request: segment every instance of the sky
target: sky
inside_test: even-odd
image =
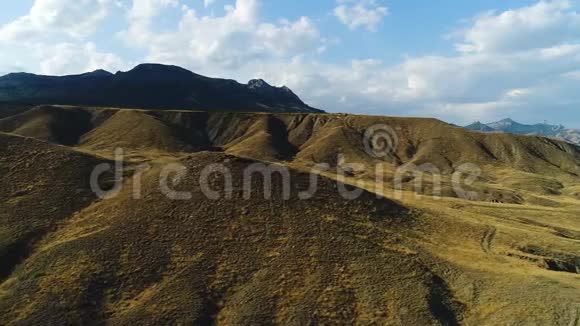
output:
[[[433,117],[457,124],[466,124],[476,121],[489,122],[509,117],[524,123],[546,122],[580,129],[580,1],[566,0],[307,0],[19,0],[0,3],[0,75],[19,71],[53,75],[75,74],[101,69],[113,72],[128,70],[140,63],[160,63],[177,65],[207,76],[235,79],[242,82],[259,77],[274,85],[290,87],[308,104],[327,111],[360,114]]]

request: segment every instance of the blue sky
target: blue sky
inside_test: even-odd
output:
[[[568,0],[438,0],[322,0],[318,1],[240,0],[23,0],[0,3],[0,74],[17,71],[59,75],[77,73],[103,68],[111,71],[126,70],[141,62],[156,62],[179,65],[202,74],[237,79],[243,82],[253,78],[264,78],[273,84],[289,86],[310,104],[332,112],[386,115],[427,116],[462,124],[477,120],[491,121],[509,116],[526,123],[549,121],[580,129],[580,18],[578,1]]]

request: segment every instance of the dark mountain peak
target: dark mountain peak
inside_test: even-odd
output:
[[[510,118],[507,118],[503,119],[497,122],[508,123],[517,123],[517,122]]]
[[[137,73],[144,72],[148,73],[157,72],[173,72],[186,73],[193,74],[192,72],[186,69],[177,66],[152,63],[143,63],[145,64],[140,64],[135,67],[127,72]]]
[[[280,87],[272,86],[262,79],[253,79],[248,82],[247,87],[250,91],[261,96],[265,98],[273,99],[277,99],[280,101],[288,103],[293,103],[303,107],[306,106],[306,111],[312,108],[307,107],[301,99],[291,90],[285,86]]]
[[[288,93],[294,94],[292,90],[286,86],[284,86],[278,87],[270,85],[269,83],[262,79],[252,79],[247,83],[248,88],[258,90],[262,89],[265,90],[273,90],[282,91]]]
[[[563,130],[567,128],[564,125],[560,124],[556,125],[552,125],[544,121],[544,122],[533,125],[539,128],[547,128],[551,129],[555,131],[559,130]]]
[[[246,86],[233,80],[206,77],[177,66],[151,63],[145,63],[125,72],[120,71],[114,74],[101,69],[80,75],[58,76],[43,76],[21,73],[0,77],[0,101],[37,104],[61,104],[118,107],[132,107],[146,109],[186,109],[212,111],[306,112],[323,112],[307,105],[287,87],[273,87],[262,79],[250,80]]]
[[[140,79],[155,80],[172,80],[181,81],[189,79],[193,79],[201,76],[194,73],[186,69],[177,66],[160,64],[147,63],[141,64],[126,72],[118,72],[117,75],[126,76],[132,77]]]
[[[106,70],[99,69],[94,71],[76,75],[55,76],[41,75],[23,72],[13,73],[8,74],[4,76],[0,77],[0,81],[25,82],[37,82],[43,80],[47,81],[62,80],[75,80],[79,78],[93,78],[110,77],[114,75]]]
[[[102,69],[99,69],[97,70],[79,75],[78,76],[93,78],[97,78],[110,77],[114,76],[112,73]],[[76,76],[72,75],[74,76],[63,76],[63,78],[73,78]]]
[[[294,92],[288,87],[284,85],[284,86],[281,87],[281,90],[286,92],[289,93],[294,94]]]
[[[507,118],[496,122],[485,124],[477,121],[463,128],[476,131],[491,132],[504,132],[518,134],[537,135],[559,139],[575,144],[580,144],[580,132],[575,130],[569,129],[562,125],[551,125],[546,122],[530,125],[519,123],[510,118]]]
[[[270,84],[262,79],[253,79],[248,82],[247,87],[252,90],[256,91],[265,92],[275,92],[279,94],[283,94],[287,93],[287,95],[294,95],[293,91],[289,88],[286,86],[278,87],[270,85]]]
[[[2,79],[12,80],[15,79],[22,79],[29,78],[37,76],[37,75],[31,73],[21,72],[18,72],[14,73],[10,73],[0,77]]]
[[[272,86],[262,79],[252,79],[247,84],[250,89],[256,89],[269,88],[273,88],[273,86]]]
[[[490,131],[494,131],[494,129],[485,124],[484,124],[479,121],[477,121],[473,123],[465,127],[465,128],[469,130],[480,131],[484,131],[488,132]]]
[[[515,121],[510,118],[505,118],[505,119],[495,122],[487,124],[487,126],[492,127],[490,128],[497,129],[503,131],[511,131],[511,128],[518,128],[523,125]]]
[[[110,76],[114,75],[110,72],[102,69],[98,69],[92,72],[86,74],[88,75],[99,76]]]
[[[486,124],[489,126],[494,125],[508,126],[512,125],[519,124],[519,123],[510,118],[507,118],[494,122]]]

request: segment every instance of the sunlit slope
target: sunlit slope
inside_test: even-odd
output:
[[[577,197],[578,191],[574,188],[580,180],[580,147],[563,142],[541,137],[504,134],[491,134],[464,130],[433,119],[311,114],[214,113],[176,111],[150,111],[72,108],[68,107],[39,107],[25,113],[0,120],[0,130],[82,148],[91,151],[112,151],[116,148],[137,152],[144,151],[163,153],[186,153],[201,150],[220,150],[233,155],[261,160],[289,162],[309,167],[325,162],[332,168],[357,164],[357,168],[349,170],[361,179],[377,179],[376,165],[383,164],[382,178],[392,188],[401,167],[429,167],[429,173],[436,173],[442,176],[440,195],[445,196],[458,196],[452,188],[451,175],[467,163],[483,171],[472,187],[480,193],[480,200],[519,203],[529,202],[550,204],[549,200],[537,196],[568,194]],[[379,156],[371,154],[364,134],[377,127],[388,127],[390,132],[383,135],[387,146]],[[429,177],[424,178],[425,187],[415,187],[416,176],[402,178],[403,188],[424,193],[433,193],[434,189]]]
[[[0,176],[2,187],[0,187],[0,259],[2,263],[0,270],[0,277],[6,277],[17,264],[28,256],[33,245],[48,233],[54,230],[59,223],[68,218],[76,211],[90,204],[96,197],[90,188],[90,175],[95,166],[108,161],[74,151],[62,146],[57,146],[34,139],[0,133]]]
[[[164,197],[156,187],[159,182],[159,169],[155,166],[143,176],[143,200],[131,200],[132,189],[128,188],[116,198],[97,202],[79,211],[35,245],[32,253],[0,287],[0,310],[7,321],[63,323],[81,323],[109,320],[114,323],[175,321],[189,323],[213,320],[223,324],[298,323],[310,321],[346,323],[356,319],[379,322],[432,323],[457,320],[462,312],[462,306],[453,299],[444,281],[413,255],[402,248],[392,236],[394,230],[412,227],[417,216],[395,202],[368,193],[356,200],[346,202],[336,191],[336,183],[321,179],[319,191],[313,199],[297,200],[300,183],[293,188],[291,200],[285,201],[281,198],[281,179],[274,179],[274,198],[263,200],[261,180],[256,179],[251,200],[243,200],[241,192],[235,191],[232,199],[210,200],[195,186],[199,177],[197,166],[227,161],[235,180],[235,189],[241,189],[241,174],[251,161],[230,158],[218,153],[198,153],[181,160],[191,171],[177,190],[193,190],[191,200],[175,202]],[[293,179],[305,178],[293,172]],[[217,180],[214,189],[224,186]]]
[[[0,130],[15,134],[0,134],[0,183],[7,186],[0,189],[0,252],[3,265],[0,276],[0,324],[158,323],[163,324],[373,324],[495,325],[502,324],[573,325],[580,319],[580,253],[579,148],[546,138],[469,132],[432,119],[375,117],[346,115],[218,113],[43,107],[0,120]],[[96,165],[111,162],[115,148],[123,148],[126,169],[122,192],[112,199],[100,200],[89,190],[88,178]],[[272,162],[289,169],[289,183],[276,173],[272,180],[272,198],[263,197],[264,180],[256,174],[251,180],[249,200],[244,197],[244,172],[248,167]],[[458,199],[450,179],[465,162],[476,165],[482,172],[474,184],[461,186],[480,195],[476,200]],[[172,185],[174,190],[192,192],[185,200],[170,200],[160,187],[162,171],[169,164],[181,164],[188,170],[182,181]],[[391,127],[391,147],[379,158],[364,144],[365,132],[375,125]],[[209,199],[199,181],[205,167],[217,164],[230,170],[233,182],[231,198],[225,197],[225,177],[211,176],[208,184],[221,198]],[[397,174],[403,166],[434,165],[441,174],[442,198],[432,198],[437,173],[404,174],[402,192],[392,187]],[[318,190],[312,198],[304,199],[298,195],[309,188],[312,177],[306,174],[317,163],[327,163],[329,167],[318,175]],[[346,190],[366,189],[362,196],[349,201],[339,193],[346,182]],[[99,181],[100,187],[110,188],[114,177],[107,173]],[[375,165],[384,167],[383,185],[377,186]],[[83,128],[62,129],[70,121],[84,121]],[[140,176],[141,192],[134,192],[135,178]],[[140,174],[133,174],[133,167],[147,164]],[[291,185],[288,200],[283,197],[286,183]],[[348,163],[360,163],[359,168],[349,168]],[[417,180],[424,180],[420,189],[415,187]]]

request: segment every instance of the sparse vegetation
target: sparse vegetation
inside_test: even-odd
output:
[[[432,119],[303,114],[211,113],[176,111],[152,111],[51,107],[40,107],[0,120],[0,228],[0,324],[43,324],[130,323],[224,325],[287,324],[383,324],[390,325],[519,324],[570,325],[578,316],[580,229],[580,202],[578,196],[580,147],[539,137],[470,132]],[[298,200],[297,192],[305,190],[301,182],[292,183],[292,200],[283,200],[281,179],[274,178],[272,200],[262,199],[263,180],[256,178],[249,201],[243,198],[241,181],[245,167],[258,161],[275,162],[291,168],[292,180],[308,180],[307,172],[316,163],[329,163],[333,169],[340,165],[339,154],[348,162],[360,162],[366,168],[340,177],[342,181],[367,190],[355,200],[346,200],[337,193],[338,177],[332,170],[320,173],[319,190],[312,199]],[[126,164],[146,162],[152,167],[142,174],[142,199],[133,201],[130,174],[119,196],[101,201],[89,190],[88,179],[93,166],[111,160],[115,147],[123,147],[129,155]],[[418,197],[410,176],[398,200],[392,186],[396,168],[406,163],[421,164],[431,162],[442,172],[443,198],[431,198],[435,178],[427,177]],[[225,164],[233,173],[233,199],[208,200],[197,185],[203,167],[213,163]],[[365,153],[362,141],[365,128],[374,124],[387,124],[398,130],[398,144],[390,156],[379,160]],[[483,174],[469,189],[483,194],[478,202],[454,198],[450,177],[458,165],[468,162],[480,164]],[[175,188],[192,192],[192,200],[170,201],[158,190],[160,171],[167,162],[180,162],[189,172]],[[377,189],[373,165],[385,164],[385,187]],[[212,179],[213,189],[224,189],[223,178]],[[72,121],[79,122],[75,128],[62,129]]]

